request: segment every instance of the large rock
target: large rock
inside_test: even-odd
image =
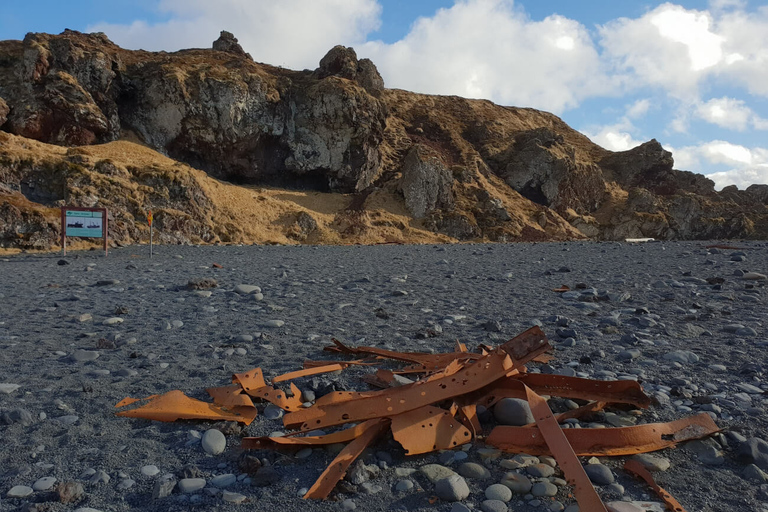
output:
[[[453,179],[451,171],[447,169],[438,157],[430,153],[429,149],[421,145],[415,145],[408,153],[403,162],[400,189],[404,195],[406,206],[415,218],[422,218],[436,209],[450,209],[454,203],[452,188]]]
[[[238,40],[231,32],[225,31],[221,31],[220,36],[217,40],[213,42],[212,47],[213,50],[225,52],[245,57],[251,59],[250,54],[246,53],[238,42]]]
[[[10,109],[4,99],[0,97],[0,127],[2,127],[5,122],[6,122]]]
[[[338,45],[333,48],[321,59],[319,67],[316,71],[319,77],[324,78],[330,76],[337,76],[350,80],[357,81],[363,88],[372,93],[376,93],[381,92],[384,88],[384,82],[374,63],[368,59],[364,59],[358,60],[355,49]]]

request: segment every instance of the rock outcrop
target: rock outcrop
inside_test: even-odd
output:
[[[521,241],[650,237],[663,239],[768,238],[768,185],[753,185],[745,192],[732,187],[716,193],[713,182],[701,175],[675,170],[673,156],[654,140],[628,151],[614,153],[601,148],[551,114],[531,109],[498,106],[490,102],[386,89],[374,63],[347,47],[335,46],[321,60],[316,70],[294,71],[254,62],[231,33],[223,31],[211,48],[168,53],[124,50],[103,35],[66,31],[60,35],[28,34],[23,41],[0,41],[0,130],[7,132],[0,147],[1,243],[18,247],[46,247],[56,243],[56,208],[62,204],[107,205],[115,214],[113,239],[128,243],[144,237],[143,215],[151,208],[167,242],[250,242],[311,243],[460,240]],[[206,175],[236,184],[226,186],[230,196],[244,198],[240,210],[262,213],[269,222],[254,230],[235,212]],[[306,209],[285,198],[297,193],[326,194],[331,206]],[[293,193],[256,193],[234,185],[283,188]],[[47,157],[40,160],[24,146],[35,147]],[[102,155],[118,148],[132,154]]]

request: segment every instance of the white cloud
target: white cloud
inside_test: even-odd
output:
[[[732,98],[724,97],[723,98],[713,99],[701,104],[697,108],[696,113],[698,117],[710,123],[726,128],[742,131],[746,130],[750,124],[759,124],[761,120],[749,107],[747,107],[744,101]]]
[[[669,148],[673,153],[676,168],[700,172],[700,167],[715,166],[727,167],[727,170],[709,173],[705,175],[716,183],[716,189],[721,189],[726,186],[734,184],[743,189],[754,183],[768,184],[768,148],[748,148],[744,146],[724,141],[716,140],[694,146],[689,146],[677,149]]]
[[[644,117],[648,112],[651,106],[651,100],[646,98],[635,101],[627,110],[626,116],[631,119],[635,119]]]
[[[611,92],[611,80],[603,72],[598,53],[586,28],[578,22],[555,15],[533,22],[515,8],[511,0],[458,0],[451,8],[438,10],[433,17],[417,19],[408,35],[396,43],[370,42],[359,49],[360,54],[369,57],[376,63],[389,86],[422,92],[489,98],[501,103],[536,107],[556,112],[577,106],[584,98]]]
[[[87,28],[91,31],[103,31],[116,43],[127,48],[170,51],[184,48],[199,47],[209,48],[221,30],[227,30],[235,34],[246,51],[251,53],[256,61],[300,69],[307,68],[314,69],[324,54],[337,44],[357,45],[363,42],[368,34],[379,26],[381,7],[376,0],[233,0],[160,0],[158,9],[171,15],[169,21],[155,24],[138,21],[128,25],[102,23]]]

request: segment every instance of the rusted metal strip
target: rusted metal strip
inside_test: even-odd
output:
[[[470,405],[460,406],[458,412],[457,417],[472,433],[474,437],[483,430],[478,417],[476,405],[472,404]]]
[[[484,389],[463,398],[464,403],[474,403],[487,407],[491,406],[503,398],[515,398],[526,399],[525,392],[520,384],[525,384],[538,394],[583,400],[630,404],[637,407],[646,408],[650,405],[651,400],[643,391],[641,386],[635,381],[601,381],[556,375],[522,373],[498,381]]]
[[[472,433],[447,410],[431,406],[427,406],[397,415],[391,417],[393,438],[403,446],[406,455],[416,455],[438,450],[451,449],[471,441]]]
[[[663,501],[665,504],[667,509],[676,512],[686,512],[680,503],[669,493],[657,484],[648,470],[640,463],[634,460],[627,460],[623,468],[646,482]]]
[[[402,352],[392,351],[375,347],[361,347],[353,348],[346,345],[334,338],[332,340],[335,346],[325,348],[326,351],[344,353],[354,355],[372,355],[381,358],[413,363],[426,370],[434,370],[443,368],[456,359],[467,360],[477,360],[483,355],[459,351],[454,353],[436,354],[425,352]]]
[[[708,436],[720,430],[708,414],[704,413],[667,423],[657,423],[628,427],[597,429],[563,429],[564,434],[578,456],[620,456],[651,452],[674,446],[678,443]],[[527,453],[533,455],[552,455],[537,427],[528,427],[496,426],[485,442],[509,453]]]
[[[155,394],[145,398],[135,398],[127,397],[122,400],[115,405],[115,408],[120,408],[142,401],[151,400],[160,396]]]
[[[216,404],[227,407],[254,407],[253,401],[251,399],[247,394],[244,394],[242,387],[239,385],[231,385],[214,388],[209,388],[206,390],[213,399]]]
[[[233,375],[232,382],[241,385],[245,392],[252,396],[252,392],[267,386],[263,376],[262,370],[259,368],[255,368],[247,372]]]
[[[578,419],[590,414],[603,410],[608,404],[607,402],[594,401],[596,402],[591,402],[585,405],[569,411],[555,415],[556,420],[561,423],[567,419],[575,418]]]
[[[562,470],[569,484],[574,487],[574,494],[578,502],[580,509],[591,512],[608,512],[573,450],[545,400],[526,386],[526,396],[538,428],[546,443]]]
[[[140,418],[167,422],[171,422],[181,419],[202,419],[232,421],[242,422],[249,425],[256,416],[257,412],[255,408],[236,407],[229,410],[216,405],[187,397],[184,393],[178,390],[174,390],[158,396],[145,405],[131,410],[118,412],[116,416]]]
[[[321,436],[287,437],[251,437],[243,438],[241,447],[244,449],[277,449],[289,447],[295,447],[318,446],[349,442],[361,436],[368,428],[377,423],[378,420],[370,420],[353,427],[329,434]]]
[[[349,467],[369,445],[373,443],[386,429],[390,423],[389,419],[384,418],[373,421],[361,436],[355,439],[344,448],[320,476],[318,479],[304,496],[303,499],[326,499],[336,485],[344,476]]]
[[[317,360],[305,360],[303,364],[303,368],[313,368],[325,366],[333,364],[339,364],[345,367],[352,366],[374,366],[380,363],[378,363],[369,359],[359,359],[361,360],[345,361],[339,361]]]
[[[273,378],[272,383],[276,383],[288,381],[293,379],[338,371],[343,370],[344,366],[338,363],[334,363],[329,365],[305,369],[287,373]]]
[[[369,396],[355,400],[354,403],[344,402],[313,406],[284,416],[284,425],[289,428],[299,428],[304,429],[323,428],[347,423],[400,414],[477,390],[499,379],[516,367],[524,364],[534,357],[550,348],[545,335],[539,328],[535,327],[506,343],[494,352],[468,365],[451,375],[432,378],[395,388],[371,392]]]
[[[296,411],[302,408],[301,391],[292,382],[290,385],[292,396],[288,396],[288,394],[281,390],[266,386],[249,393],[253,397],[262,399],[270,402],[286,411]]]

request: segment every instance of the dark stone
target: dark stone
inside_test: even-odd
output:
[[[83,486],[79,482],[69,481],[59,483],[56,490],[58,494],[59,500],[62,503],[74,503],[80,500],[84,496],[85,492]]]
[[[252,485],[256,487],[267,487],[273,485],[281,480],[280,474],[271,466],[259,468],[256,473],[252,477]]]
[[[737,453],[737,459],[744,464],[754,464],[764,470],[768,470],[768,442],[762,439],[756,438],[751,438],[740,444]]]

